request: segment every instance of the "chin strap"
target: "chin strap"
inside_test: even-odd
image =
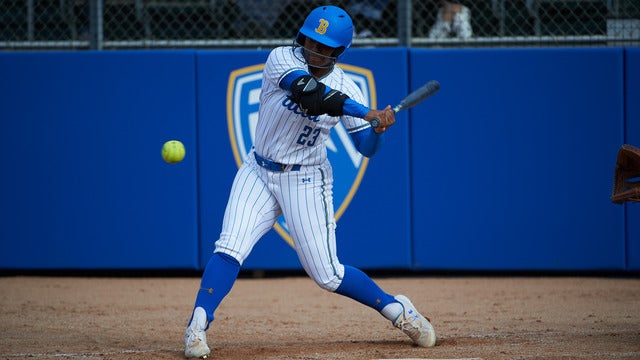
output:
[[[298,41],[294,40],[293,43],[293,47],[294,55],[309,66],[309,67],[321,69],[332,69],[335,65],[337,60],[337,56],[326,56],[305,48]],[[319,66],[310,64],[307,60],[305,54],[305,50],[314,54],[331,60],[330,64],[323,66]],[[299,54],[295,51],[300,48],[300,52]]]

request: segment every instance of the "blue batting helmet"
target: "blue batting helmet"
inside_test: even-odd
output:
[[[324,45],[337,49],[335,57],[351,46],[353,34],[353,25],[351,17],[342,9],[336,6],[327,5],[319,7],[311,11],[305,20],[296,38],[296,42],[301,44],[303,40],[300,35],[307,37]]]

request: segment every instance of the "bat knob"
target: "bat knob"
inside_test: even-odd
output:
[[[380,120],[377,118],[375,118],[370,121],[370,125],[374,128],[376,128],[380,126]]]

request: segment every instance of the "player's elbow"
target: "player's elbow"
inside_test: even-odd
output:
[[[363,149],[358,151],[365,157],[370,158],[374,156],[377,152],[378,149],[376,148],[372,149]]]

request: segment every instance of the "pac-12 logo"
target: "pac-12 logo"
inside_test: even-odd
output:
[[[252,148],[258,119],[259,101],[264,63],[239,69],[230,73],[227,92],[227,121],[231,145],[237,166],[240,167],[245,157]],[[355,147],[342,122],[338,123],[332,130],[331,134],[326,144],[328,156],[334,170],[333,198],[336,209],[335,214],[337,222],[348,206],[356,192],[367,167],[368,159],[362,156]],[[339,64],[345,72],[360,88],[365,96],[365,105],[376,109],[376,93],[372,72],[367,69],[345,64]],[[281,215],[274,227],[283,239],[293,246],[284,217]]]

